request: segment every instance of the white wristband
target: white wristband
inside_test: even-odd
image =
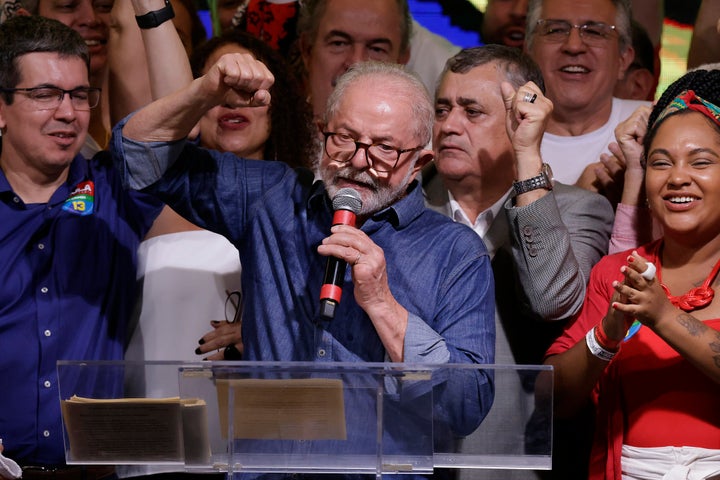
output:
[[[607,350],[600,345],[595,336],[595,326],[589,331],[588,331],[585,337],[586,343],[591,354],[600,359],[608,362],[613,359],[617,352],[612,352]]]

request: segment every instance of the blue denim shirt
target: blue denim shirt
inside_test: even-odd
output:
[[[123,356],[126,325],[134,303],[136,254],[139,243],[162,207],[155,198],[136,192],[125,192],[107,153],[102,152],[89,161],[78,155],[70,165],[67,181],[58,187],[46,204],[26,204],[13,191],[4,173],[0,170],[0,270],[4,275],[0,296],[0,437],[4,440],[5,455],[23,464],[63,464],[65,459],[56,360],[120,360]],[[120,392],[122,377],[99,381],[95,394],[112,396]],[[88,394],[85,390],[74,388],[65,377],[64,393]]]
[[[317,246],[329,235],[333,211],[322,182],[314,182],[310,171],[292,169],[280,162],[245,160],[182,142],[141,144],[121,137],[122,121],[115,129],[111,149],[117,165],[130,188],[143,188],[156,195],[196,225],[224,235],[238,248],[242,265],[244,358],[251,360],[293,361],[384,362],[388,357],[369,317],[355,302],[350,271],[346,272],[343,296],[333,321],[322,320],[319,314],[319,294],[327,258],[317,254]],[[485,246],[473,231],[425,208],[421,190],[415,181],[404,198],[365,221],[361,228],[384,252],[390,289],[398,302],[410,312],[404,350],[406,363],[462,363],[491,364],[494,360],[494,292],[491,266]],[[492,382],[489,374],[480,371],[457,382],[449,381],[437,398],[442,416],[455,434],[465,435],[475,429],[492,404]]]

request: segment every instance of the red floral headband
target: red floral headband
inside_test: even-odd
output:
[[[695,94],[694,90],[685,90],[672,101],[660,114],[657,118],[653,126],[671,114],[678,111],[689,109],[702,113],[715,122],[720,127],[720,108],[714,104],[703,99]]]

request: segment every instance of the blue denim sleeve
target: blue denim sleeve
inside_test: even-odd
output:
[[[156,196],[183,217],[198,226],[224,236],[236,246],[245,232],[248,208],[263,200],[264,196],[278,190],[277,196],[281,198],[293,194],[295,172],[282,162],[271,162],[242,159],[232,154],[202,148],[184,139],[172,142],[138,142],[122,137],[122,127],[131,116],[127,116],[114,129],[111,144],[111,152],[116,169],[120,172],[124,187],[143,191]],[[283,210],[278,201],[272,214],[285,214],[293,208]]]
[[[445,302],[444,317],[442,331],[450,353],[450,364],[493,364],[495,359],[495,317],[494,284],[489,256],[485,254],[478,257],[460,259],[458,270],[448,280],[448,285],[443,296]],[[436,402],[436,434],[439,440],[445,435],[467,435],[475,430],[489,411],[494,399],[494,378],[492,370],[478,368],[465,370],[461,369],[448,370],[443,383],[436,384],[434,395]],[[450,431],[444,430],[448,425]]]
[[[158,181],[173,164],[183,150],[186,140],[184,139],[173,142],[155,142],[145,143],[133,141],[122,136],[122,129],[132,115],[132,113],[122,120],[113,128],[110,149],[115,167],[121,174],[123,186],[134,190],[140,190],[149,186]]]
[[[448,363],[450,360],[450,354],[445,339],[425,322],[416,315],[409,313],[408,318],[408,323],[404,343],[404,361],[407,363]]]

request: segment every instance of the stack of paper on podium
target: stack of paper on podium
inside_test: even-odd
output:
[[[209,462],[211,453],[208,438],[206,403],[203,399],[155,398],[94,399],[74,396],[62,402],[62,413],[68,435],[70,455],[73,461],[91,464],[110,461],[120,463],[161,463],[199,464]]]

